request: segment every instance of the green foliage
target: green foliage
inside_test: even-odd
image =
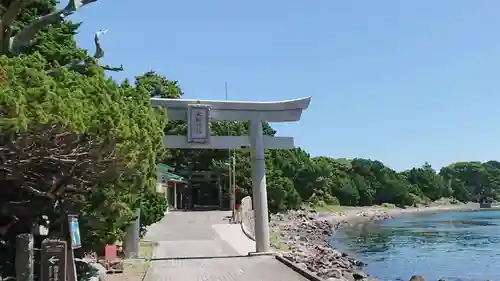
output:
[[[2,109],[0,123],[0,129],[5,138],[4,146],[9,148],[12,143],[18,144],[21,139],[28,147],[18,147],[25,153],[16,152],[16,158],[27,159],[21,163],[8,162],[12,167],[7,179],[22,176],[27,180],[33,180],[36,186],[10,183],[10,187],[33,193],[35,187],[38,192],[48,193],[49,198],[63,198],[76,209],[83,211],[82,229],[86,233],[86,223],[91,217],[108,220],[105,227],[95,235],[109,241],[120,237],[120,232],[109,234],[122,227],[130,217],[130,213],[126,209],[136,204],[134,197],[140,198],[142,192],[154,187],[156,179],[156,168],[157,157],[161,155],[163,140],[164,115],[155,113],[149,103],[149,93],[126,82],[120,85],[100,75],[88,77],[69,71],[64,71],[54,78],[45,75],[44,68],[46,61],[38,54],[10,58],[0,56],[0,65],[7,78],[0,89],[0,105]],[[73,173],[71,179],[67,179],[66,185],[77,189],[77,194],[55,193],[52,185],[41,184],[40,179],[49,182],[50,177],[59,180],[65,179],[70,169]],[[87,140],[85,144],[74,145],[72,141],[84,136]],[[39,171],[45,178],[36,177],[22,172],[27,170],[32,172]],[[59,170],[48,172],[44,166],[59,165]],[[58,140],[57,146],[51,143],[51,139]],[[62,166],[66,163],[70,163],[65,170]],[[92,239],[90,232],[85,239]],[[76,151],[86,157],[78,157]],[[96,225],[91,230],[95,233]],[[34,142],[36,146],[28,146]]]
[[[17,234],[29,232],[32,222],[40,219],[42,215],[48,215],[51,224],[49,236],[60,236],[59,227],[67,223],[59,216],[62,208],[80,216],[80,228],[84,250],[102,251],[104,245],[122,239],[125,227],[134,217],[134,209],[139,205],[142,209],[142,229],[162,218],[166,208],[165,199],[155,193],[156,175],[156,165],[163,157],[163,129],[166,125],[166,116],[164,110],[154,111],[149,102],[152,86],[151,77],[153,73],[147,73],[133,84],[128,81],[118,83],[104,76],[104,70],[83,50],[77,47],[74,37],[79,24],[65,21],[51,25],[37,33],[30,46],[26,47],[21,55],[0,54],[0,148],[2,156],[0,160],[0,225],[7,234],[0,235],[0,278],[13,275],[14,245]],[[32,1],[22,10],[12,25],[13,35],[36,18],[47,14],[54,10],[56,1],[38,1]],[[82,59],[91,62],[85,75],[63,68],[55,75],[48,75],[48,70]],[[14,0],[1,0],[2,7],[8,7]],[[180,94],[180,89],[170,83],[170,88]]]
[[[396,172],[379,161],[359,158],[351,159],[337,159],[326,157],[311,158],[304,150],[299,148],[291,150],[270,150],[265,152],[266,160],[268,199],[270,211],[279,211],[298,208],[304,203],[314,206],[331,205],[364,206],[388,204],[390,206],[426,205],[443,197],[454,197],[461,201],[480,201],[487,198],[496,199],[500,193],[500,163],[493,161],[482,163],[457,163],[444,168],[438,173],[427,163],[420,167],[400,172]],[[223,150],[169,150],[165,162],[179,169],[208,170],[220,170],[224,172],[222,180],[225,185],[224,190],[229,193],[227,174],[228,152]],[[251,189],[251,167],[249,152],[240,150],[232,152],[236,160],[236,191],[239,198],[252,194]],[[214,122],[212,126],[212,134],[217,135],[244,135],[248,133],[247,123],[229,122]],[[175,124],[171,123],[166,133],[186,135],[185,124],[179,123]],[[272,135],[276,132],[265,123],[268,134]]]
[[[80,224],[84,247],[99,251],[104,244],[115,242],[123,237],[125,227],[134,217],[134,209],[139,206],[141,210],[141,234],[150,225],[162,218],[166,208],[166,199],[155,191],[156,163],[163,162],[180,169],[223,171],[223,190],[228,193],[228,150],[163,150],[163,134],[186,135],[186,122],[166,122],[165,112],[152,110],[149,97],[180,98],[183,94],[177,81],[172,81],[152,71],[136,77],[134,84],[127,81],[119,83],[105,77],[103,69],[83,50],[77,47],[74,37],[79,24],[63,21],[41,30],[20,56],[0,55],[0,146],[2,150],[0,187],[0,227],[14,220],[18,220],[1,239],[0,276],[12,271],[13,249],[16,234],[28,232],[33,219],[45,214],[49,216],[51,223],[51,235],[56,235],[61,223],[59,212],[62,207],[80,215]],[[337,159],[326,157],[312,157],[300,149],[266,151],[268,198],[271,211],[299,208],[304,203],[319,209],[337,209],[331,205],[363,206],[367,205],[400,206],[429,203],[444,197],[453,197],[461,201],[497,200],[500,193],[500,163],[496,161],[455,163],[437,172],[428,164],[402,172],[396,172],[378,161],[366,159]],[[251,194],[251,167],[249,151],[239,150],[231,152],[236,161],[236,182],[237,198]],[[12,26],[13,35],[37,17],[54,11],[55,1],[32,1],[20,14]],[[248,122],[214,122],[211,128],[214,135],[248,135]],[[79,60],[90,61],[86,75],[63,69],[55,75],[47,75],[48,70]],[[264,122],[264,134],[273,135],[277,132]],[[12,0],[0,0],[3,7],[8,7]]]
[[[140,226],[141,238],[146,234],[146,228],[151,225],[159,221],[159,219],[163,218],[166,211],[167,199],[163,193],[158,193],[154,190],[148,188],[142,195],[140,202],[141,215],[140,220]]]
[[[169,81],[164,77],[158,74],[153,71],[148,71],[143,75],[135,77],[136,82],[135,83],[137,87],[145,89],[151,97],[168,98],[180,98],[183,94],[179,86],[177,81]]]
[[[471,162],[456,163],[444,168],[438,173],[427,163],[420,167],[401,172],[397,172],[385,166],[381,162],[364,159],[335,159],[324,157],[309,159],[302,150],[298,149],[294,151],[276,151],[267,155],[272,157],[272,165],[268,165],[268,169],[278,169],[282,172],[268,171],[269,175],[284,175],[292,181],[294,189],[290,194],[298,193],[301,197],[293,202],[303,200],[315,206],[338,204],[353,206],[393,204],[399,206],[419,204],[428,204],[443,197],[454,197],[463,202],[471,201],[496,200],[500,193],[500,163],[496,161],[490,161],[485,163]],[[274,185],[269,192],[269,201],[272,205],[286,197],[282,193],[275,191]],[[296,203],[289,204],[285,202],[277,205],[279,209],[296,208]],[[282,191],[291,190],[290,185],[283,185]],[[301,158],[297,158],[298,154],[305,155]]]
[[[267,184],[269,209],[274,212],[290,209],[296,209],[305,203],[315,208],[323,209],[327,206],[336,205],[361,206],[380,205],[390,207],[394,206],[425,205],[444,197],[454,197],[463,202],[498,198],[500,193],[500,163],[495,161],[483,163],[470,162],[458,163],[445,167],[438,173],[427,162],[421,167],[399,172],[394,171],[379,161],[358,158],[352,159],[337,159],[326,157],[312,158],[301,148],[292,150],[272,150],[266,151]],[[167,163],[181,163],[180,168],[186,168],[188,162],[198,169],[208,170],[213,169],[225,169],[228,157],[227,151],[185,150],[180,154],[170,153]],[[244,151],[235,151],[237,197],[251,195],[251,185],[250,154]],[[244,124],[231,123],[226,125],[232,135],[239,128],[244,128]],[[224,133],[216,123],[215,133]],[[457,204],[454,199],[447,204]]]

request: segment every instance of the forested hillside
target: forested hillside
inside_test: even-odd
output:
[[[500,162],[490,161],[485,163],[475,162],[466,162],[454,163],[437,171],[427,163],[404,172],[396,172],[375,159],[337,159],[326,157],[312,157],[305,151],[299,148],[292,150],[266,150],[266,158],[268,197],[270,208],[274,211],[300,207],[303,203],[318,204],[336,204],[356,206],[389,203],[401,205],[425,204],[443,197],[453,197],[461,201],[477,201],[496,198],[500,191]],[[227,169],[228,151],[220,150],[170,150],[164,162],[177,168],[185,169],[189,167],[194,170]],[[236,151],[236,175],[237,191],[239,198],[251,194],[251,185],[250,156],[248,151]],[[154,96],[176,98],[183,96],[177,82],[171,82],[151,71],[142,77],[150,86]],[[243,135],[248,133],[248,124],[232,122],[218,122],[212,124],[212,130],[214,135]],[[186,124],[170,122],[165,130],[169,134],[186,134]],[[265,124],[265,133],[272,136],[276,133],[269,125]]]

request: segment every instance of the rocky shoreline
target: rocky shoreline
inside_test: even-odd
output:
[[[392,206],[351,207],[345,206],[336,211],[324,212],[316,212],[310,209],[306,209],[270,215],[270,231],[271,245],[288,261],[326,281],[376,281],[376,279],[363,272],[363,268],[366,264],[347,253],[329,247],[329,238],[338,229],[348,224],[366,221],[376,221],[390,219],[403,214],[412,213],[455,211],[467,211],[480,209],[480,205],[476,203],[461,204],[452,199],[443,198],[434,202],[429,206],[422,206],[399,208]],[[255,219],[252,207],[251,197],[247,196],[242,201],[242,218],[241,223],[243,231],[252,240],[255,236]],[[420,276],[416,275],[411,277],[410,281],[426,281]]]
[[[329,247],[329,237],[338,229],[349,224],[366,221],[377,221],[391,219],[399,215],[407,213],[415,213],[474,210],[479,209],[479,204],[473,203],[467,204],[453,204],[437,205],[429,207],[412,207],[404,209],[399,208],[355,207],[342,212],[318,213],[312,210],[289,211],[285,213],[272,215],[270,224],[273,246],[283,253],[283,257],[323,279],[329,281],[375,281],[376,279],[363,272],[363,268],[366,264],[349,254]],[[410,280],[424,281],[421,276],[412,276]]]
[[[362,267],[366,265],[363,262],[348,254],[331,248],[328,243],[328,239],[336,230],[352,221],[352,216],[347,219],[340,217],[333,217],[311,211],[291,211],[284,214],[277,214],[272,216],[270,226],[275,238],[276,247],[284,249],[283,256],[303,269],[306,269],[321,278],[330,281],[354,281],[375,280],[362,271]],[[383,220],[393,218],[388,212],[375,212],[371,213],[360,211],[355,216],[367,220]]]

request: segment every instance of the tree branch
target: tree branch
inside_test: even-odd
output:
[[[96,0],[82,0],[81,2],[81,6],[85,6],[85,5],[98,1]]]
[[[11,41],[10,52],[17,54],[20,52],[22,48],[30,44],[31,41],[40,30],[52,24],[62,21],[66,17],[72,14],[76,11],[81,7],[90,3],[98,1],[96,0],[89,0],[85,1],[75,0],[69,0],[68,4],[62,9],[51,13],[41,17],[31,23],[20,31]]]
[[[54,200],[57,198],[52,194],[47,192],[43,192],[36,189],[30,186],[25,185],[21,185],[21,188],[26,190],[36,196],[42,197],[46,197],[51,199]]]
[[[30,2],[32,0],[14,0],[2,15],[1,21],[3,26],[3,28],[10,27],[15,20],[22,8]]]
[[[78,194],[91,192],[93,187],[99,184],[115,182],[125,170],[131,169],[135,167],[126,167],[124,162],[117,158],[115,140],[106,140],[96,139],[89,135],[73,133],[65,128],[51,124],[52,125],[40,125],[25,132],[7,136],[0,134],[0,185],[0,197],[16,202],[23,202],[27,204],[7,205],[1,204],[0,207],[8,208],[9,212],[29,216],[40,213],[44,206],[51,206],[59,198],[72,198],[71,194]]]
[[[107,32],[107,28],[106,30],[102,30],[95,33],[94,38],[95,47],[96,49],[94,54],[93,57],[98,60],[104,56],[104,51],[101,46],[100,41],[100,36],[106,33]]]
[[[104,56],[104,51],[102,48],[100,41],[100,37],[107,32],[107,28],[106,30],[101,30],[95,33],[94,38],[95,47],[95,51],[93,57],[97,65],[105,70],[118,72],[124,70],[123,65],[120,65],[120,67],[114,67],[107,65],[100,65],[99,59]],[[87,60],[77,60],[65,65],[55,69],[48,71],[47,74],[53,76],[57,74],[61,69],[65,68],[77,72],[81,74],[85,74],[88,72],[91,62]],[[96,0],[91,1],[87,1],[88,3],[95,2]]]
[[[0,15],[3,15],[7,10],[7,8],[1,4],[0,5]]]
[[[120,65],[120,67],[113,67],[108,65],[105,65],[101,66],[101,67],[106,70],[111,71],[119,72],[124,70],[123,65]]]

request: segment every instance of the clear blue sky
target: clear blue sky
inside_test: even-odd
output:
[[[80,46],[93,49],[92,33],[102,28],[110,31],[101,39],[106,53],[104,63],[124,65],[125,71],[113,76],[118,79],[133,77],[151,69],[180,82],[186,98],[224,99],[224,82],[228,81],[230,100],[280,100],[312,96],[311,106],[299,123],[274,125],[279,135],[295,137],[296,143],[314,156],[349,157],[363,157],[377,159],[398,170],[420,165],[427,161],[437,168],[455,161],[500,159],[500,1],[491,0],[389,1],[335,1],[263,0],[245,1],[225,0],[141,1],[122,1],[100,0],[80,10],[72,19],[84,22],[78,36]]]

